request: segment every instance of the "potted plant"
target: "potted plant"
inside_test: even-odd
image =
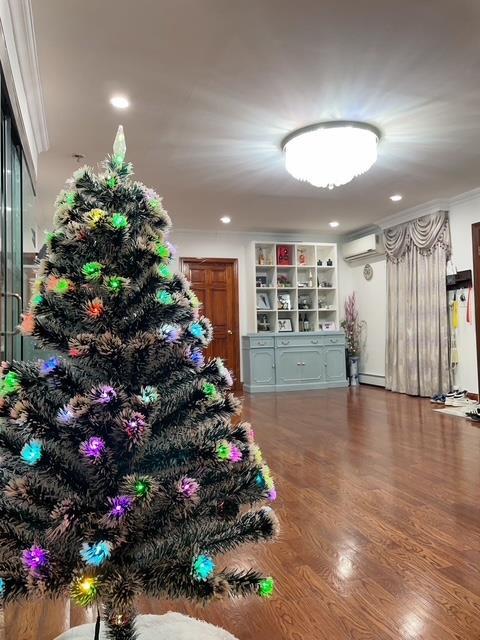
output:
[[[365,321],[360,320],[355,291],[345,299],[344,308],[344,318],[339,325],[345,330],[346,340],[346,347],[348,358],[348,370],[351,387],[358,385],[358,363],[361,351],[362,343],[362,334],[363,330],[366,325]]]

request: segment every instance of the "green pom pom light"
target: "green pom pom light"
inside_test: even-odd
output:
[[[207,555],[201,554],[195,560],[193,564],[193,574],[195,578],[200,581],[205,581],[209,579],[213,574],[215,569],[215,562],[211,557]]]
[[[121,292],[123,288],[123,279],[117,276],[113,276],[108,279],[107,284],[108,289],[114,294],[117,294]]]
[[[161,203],[160,199],[156,198],[152,198],[148,200],[148,204],[151,209],[155,212],[157,212],[159,211],[161,207]]]
[[[76,199],[76,192],[68,192],[65,197],[65,201],[66,203],[69,207],[73,207],[75,205]]]
[[[208,398],[213,399],[217,396],[217,390],[216,386],[212,383],[211,383],[206,382],[203,386],[203,392]]]
[[[82,272],[86,279],[90,281],[94,281],[100,279],[102,274],[103,266],[100,262],[90,262],[85,264],[82,268]]]
[[[70,288],[70,282],[68,279],[64,278],[60,278],[57,283],[55,287],[55,292],[61,295],[67,294]]]
[[[39,294],[37,294],[32,298],[31,305],[34,307],[38,306],[43,303],[44,299],[43,295]]]
[[[156,253],[160,258],[168,260],[170,258],[171,254],[169,247],[167,245],[160,243],[159,242],[156,246]]]
[[[4,397],[12,394],[16,392],[20,387],[20,377],[16,372],[10,371],[3,378],[0,382],[0,397]]]
[[[265,598],[269,598],[273,595],[275,588],[275,582],[272,577],[268,577],[260,581],[259,586],[259,593],[261,597]]]
[[[165,305],[169,305],[173,304],[173,296],[168,292],[164,290],[157,292],[157,299],[161,304]]]
[[[229,460],[231,453],[231,444],[224,440],[217,446],[217,455],[220,460]]]
[[[123,214],[119,213],[114,213],[116,214],[113,214],[111,223],[113,228],[118,230],[122,230],[128,228],[129,225],[127,217]]]
[[[173,277],[173,274],[171,270],[167,265],[163,264],[158,268],[158,272],[160,276],[164,279],[169,280]]]
[[[112,176],[108,178],[106,182],[107,186],[111,189],[113,189],[117,186],[118,182],[117,178],[114,176]]]
[[[135,494],[137,498],[144,498],[148,497],[151,491],[151,483],[145,478],[139,478],[135,483],[134,488]]]

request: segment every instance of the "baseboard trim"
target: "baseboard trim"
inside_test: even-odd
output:
[[[378,374],[359,373],[359,382],[363,384],[367,384],[381,387],[385,387],[385,376],[377,375]]]
[[[262,385],[254,384],[252,385],[244,384],[244,390],[249,393],[272,393],[300,391],[317,390],[332,388],[344,388],[349,386],[347,380],[343,380],[339,381],[334,381],[318,383],[305,383],[270,385]]]

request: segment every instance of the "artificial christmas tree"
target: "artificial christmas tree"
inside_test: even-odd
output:
[[[132,166],[125,161],[125,143],[121,127],[114,143],[114,153],[105,160],[103,173],[97,175],[87,167],[78,170],[57,199],[55,230],[47,237],[48,252],[40,267],[30,308],[22,323],[23,332],[60,354],[40,363],[4,363],[0,385],[1,422],[0,435],[0,595],[6,603],[20,598],[69,595],[81,606],[97,606],[104,612],[109,638],[123,640],[135,639],[135,599],[141,594],[157,597],[180,597],[205,601],[217,597],[273,594],[273,579],[254,570],[217,570],[215,556],[244,543],[272,539],[278,526],[272,508],[258,504],[275,499],[275,486],[248,424],[231,422],[240,405],[230,391],[231,376],[219,358],[205,363],[202,352],[213,336],[209,321],[199,315],[200,304],[185,278],[171,271],[172,247],[165,238],[171,223],[156,193],[132,179]]]

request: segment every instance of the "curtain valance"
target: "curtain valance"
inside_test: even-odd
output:
[[[385,249],[388,261],[397,262],[403,259],[413,246],[417,248],[418,252],[423,255],[429,255],[436,246],[442,246],[445,250],[448,258],[450,254],[450,236],[448,212],[444,211],[440,211],[436,213],[421,217],[411,221],[389,228],[384,231]]]

